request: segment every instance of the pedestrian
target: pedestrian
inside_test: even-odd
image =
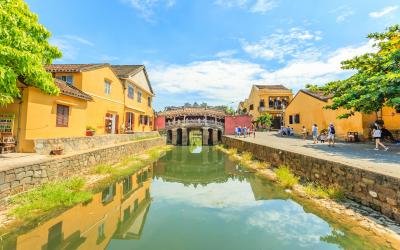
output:
[[[324,129],[322,132],[321,130],[320,138],[320,142],[323,143],[325,142],[327,135],[326,136],[326,132]]]
[[[307,135],[307,131],[305,127],[306,126],[302,126],[302,131],[301,131],[303,139],[304,140],[306,140]]]
[[[247,132],[247,128],[245,125],[243,128],[243,133],[245,139],[246,137]]]
[[[372,132],[372,136],[375,141],[375,150],[379,150],[379,146],[380,146],[386,151],[390,148],[386,146],[381,142],[382,133],[382,129],[380,125],[375,123],[375,124],[374,128]]]
[[[237,137],[238,133],[238,128],[236,125],[234,129],[235,137]]]
[[[312,127],[312,134],[313,140],[313,144],[316,144],[318,139],[318,128],[317,124],[314,124]]]
[[[292,127],[290,127],[289,131],[289,135],[292,136],[294,135],[294,128]]]
[[[330,123],[329,127],[328,128],[328,146],[330,146],[334,147],[335,141],[335,128],[333,124],[334,123]]]
[[[239,125],[238,130],[238,135],[240,139],[241,133],[241,127]]]

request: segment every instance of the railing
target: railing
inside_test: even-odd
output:
[[[224,123],[216,121],[208,120],[189,120],[183,121],[180,120],[176,121],[172,121],[166,122],[166,126],[168,127],[172,127],[183,126],[183,127],[188,126],[215,126],[224,127]]]
[[[274,111],[281,111],[285,108],[284,107],[283,105],[277,105],[279,106],[267,107],[259,107],[258,110],[259,112]]]

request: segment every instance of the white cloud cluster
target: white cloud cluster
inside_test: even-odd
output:
[[[154,22],[155,9],[158,7],[163,6],[161,7],[169,8],[175,5],[176,1],[174,0],[121,0],[126,3],[127,3],[131,6],[136,10],[138,11],[139,15],[147,21],[150,22]]]
[[[346,5],[342,5],[335,9],[330,11],[330,13],[338,14],[337,15],[336,20],[338,23],[341,22],[345,21],[347,18],[355,14],[354,10],[348,6]]]
[[[242,41],[243,45],[243,49],[254,58],[260,58],[264,59],[269,60],[275,59],[282,63],[284,62],[287,57],[292,58],[302,58],[311,56],[316,57],[315,53],[319,54],[318,50],[313,49],[314,42],[321,40],[321,32],[317,31],[311,31],[301,28],[292,28],[288,31],[278,30],[278,32],[270,35],[264,38],[257,42],[252,43],[247,41]]]
[[[277,5],[276,1],[270,0],[215,0],[215,4],[225,7],[231,8],[232,7],[237,7],[242,8],[254,13],[265,13],[276,7]]]
[[[314,57],[309,57],[296,58],[288,62],[285,66],[273,71],[266,70],[259,64],[243,60],[231,58],[223,58],[205,61],[198,61],[182,65],[150,65],[149,69],[153,85],[159,92],[175,94],[196,95],[211,100],[210,104],[223,104],[232,101],[239,101],[247,97],[252,84],[283,84],[288,87],[297,90],[304,87],[307,83],[316,84],[321,84],[348,76],[352,72],[342,71],[340,62],[368,52],[373,51],[371,42],[357,46],[352,46],[340,48],[330,53],[319,54]],[[304,35],[304,38],[309,37],[314,35]]]
[[[373,18],[380,18],[389,14],[397,10],[398,8],[398,6],[390,6],[386,7],[380,11],[377,11],[369,13],[369,16]]]
[[[71,60],[75,60],[79,54],[80,48],[83,45],[93,47],[95,46],[94,43],[82,37],[75,35],[65,35],[61,36],[53,37],[49,39],[49,43],[57,47],[62,51],[63,55],[62,59]]]

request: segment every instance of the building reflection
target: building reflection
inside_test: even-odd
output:
[[[141,235],[142,231],[151,202],[150,193],[150,188],[152,180],[152,166],[148,166],[123,179],[122,181],[109,185],[102,191],[94,195],[91,201],[76,206],[47,221],[28,232],[20,235],[7,244],[6,249],[18,249],[25,250],[42,249],[105,249],[111,239],[139,239]]]

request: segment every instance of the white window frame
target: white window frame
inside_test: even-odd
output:
[[[110,95],[111,93],[111,82],[107,80],[104,81],[104,86],[105,90],[104,90],[106,95]]]

